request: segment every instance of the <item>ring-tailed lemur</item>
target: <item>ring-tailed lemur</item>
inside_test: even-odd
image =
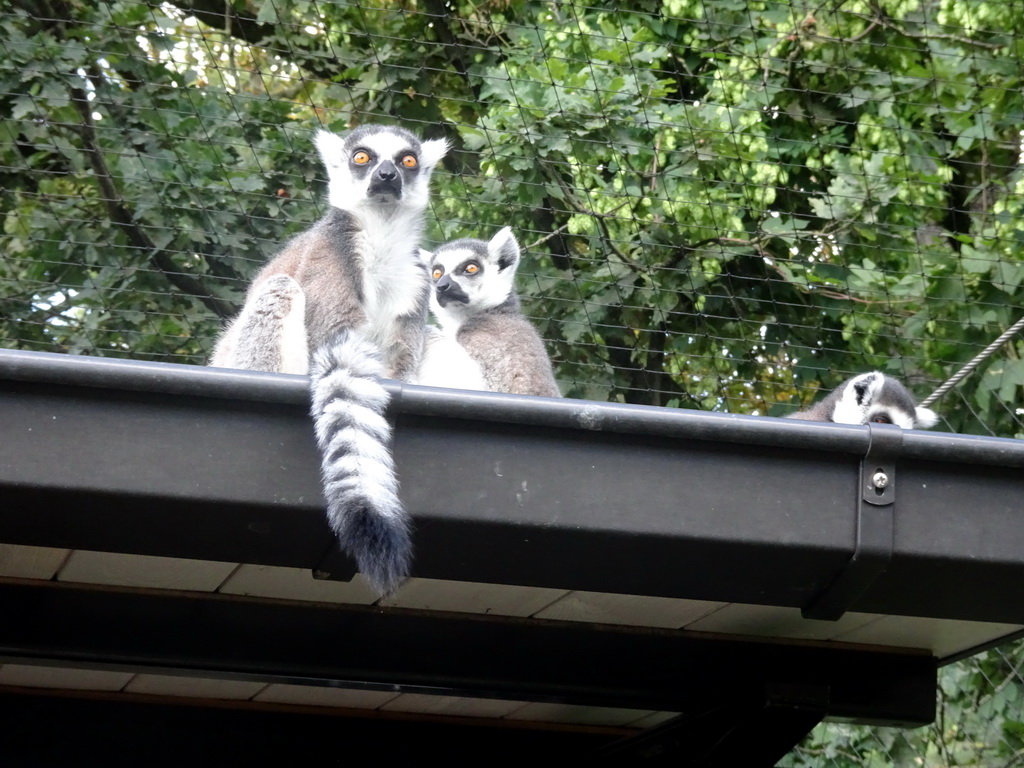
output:
[[[513,285],[520,258],[520,247],[510,228],[505,226],[489,241],[462,239],[443,244],[433,253],[421,252],[429,266],[434,287],[430,306],[442,329],[431,329],[424,360],[417,383],[429,385],[551,397],[561,396],[553,375],[551,364],[540,336],[523,314]]]
[[[430,288],[429,275],[418,253],[432,173],[449,148],[445,140],[421,141],[410,132],[396,127],[368,125],[341,136],[320,130],[315,143],[328,172],[330,209],[320,221],[288,242],[254,279],[241,314],[222,335],[212,359],[215,366],[299,373],[309,370],[314,424],[320,450],[328,520],[344,549],[354,556],[362,572],[379,591],[389,593],[407,576],[411,554],[408,518],[401,504],[390,450],[391,430],[384,414],[389,399],[380,378],[413,379],[422,359]]]
[[[926,429],[935,425],[939,418],[931,409],[917,406],[912,396],[899,381],[880,372],[874,371],[853,377],[845,381],[825,398],[807,409],[787,416],[794,419],[861,425],[871,423],[891,423],[906,429]]]

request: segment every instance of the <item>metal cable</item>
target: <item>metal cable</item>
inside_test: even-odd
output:
[[[974,358],[924,400],[919,404],[923,407],[927,407],[936,401],[973,371],[978,365],[989,357],[1016,333],[1024,328],[1024,317],[1021,317],[1017,322],[1002,334]]]

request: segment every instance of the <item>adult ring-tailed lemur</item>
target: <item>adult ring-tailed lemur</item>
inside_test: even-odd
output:
[[[392,592],[408,574],[411,557],[409,519],[401,503],[390,449],[391,429],[384,415],[389,397],[380,380],[384,377],[411,380],[422,359],[431,279],[419,255],[431,174],[449,149],[446,140],[421,141],[406,129],[368,124],[342,136],[321,130],[315,140],[328,174],[330,210],[320,221],[288,242],[254,279],[242,310],[218,340],[211,362],[214,366],[310,374],[312,414],[320,452],[328,520],[342,547],[356,559],[360,570],[381,593]]]
[[[520,247],[510,228],[505,226],[489,241],[462,239],[442,244],[433,253],[421,252],[429,267],[434,288],[430,308],[442,327],[429,329],[425,357],[416,382],[427,385],[551,397],[561,397],[543,341],[522,311],[513,285],[520,260]]]
[[[878,371],[873,371],[853,377],[845,381],[823,399],[805,410],[790,414],[786,418],[860,425],[871,423],[885,423],[894,424],[904,429],[926,429],[935,425],[939,417],[930,409],[916,405],[914,398],[899,381]]]

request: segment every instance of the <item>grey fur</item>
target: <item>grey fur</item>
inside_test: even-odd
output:
[[[324,345],[314,354],[311,369],[311,411],[319,447],[328,521],[342,548],[353,555],[360,570],[374,587],[384,594],[392,592],[408,574],[412,548],[409,531],[409,520],[399,498],[391,451],[391,428],[384,414],[389,397],[380,380],[384,369],[376,347],[352,332],[343,332],[333,344]]]
[[[485,310],[465,321],[456,334],[457,341],[481,367],[488,389],[498,392],[549,397],[561,397],[543,342],[535,329],[522,313],[518,297],[511,293],[506,302],[497,307]]]
[[[308,353],[304,329],[305,297],[299,284],[288,275],[274,275],[261,284],[257,290],[251,292],[241,313],[225,330],[218,342],[210,364],[214,366],[287,373],[304,373],[308,364]]]
[[[421,141],[403,128],[364,125],[343,137],[321,131],[316,142],[328,173],[330,210],[320,221],[290,240],[254,279],[243,310],[221,338],[213,358],[215,364],[258,370],[282,371],[281,363],[299,349],[313,353],[299,372],[309,370],[314,424],[322,454],[322,469],[329,521],[341,544],[357,561],[362,572],[383,594],[391,591],[407,576],[411,554],[408,518],[398,498],[398,485],[390,452],[390,430],[384,417],[389,398],[380,378],[413,379],[422,359],[430,289],[429,275],[418,253],[432,172],[447,150],[446,141]],[[305,305],[301,324],[294,322],[297,300],[285,307],[281,292],[295,300],[295,285]]]
[[[514,287],[514,278],[520,259],[519,246],[509,228],[504,228],[490,241],[462,239],[443,244],[432,254],[425,254],[432,272],[443,271],[434,279],[435,289],[431,308],[441,324],[444,333],[453,338],[478,366],[483,378],[483,388],[498,392],[549,397],[561,397],[542,339],[522,311]],[[471,384],[445,382],[441,385],[477,388]],[[480,268],[475,274],[466,274],[468,262]],[[421,379],[424,384],[438,383]]]
[[[928,408],[918,407],[912,395],[899,381],[878,371],[873,371],[849,378],[822,400],[807,409],[786,416],[793,419],[854,424],[865,424],[872,422],[896,424],[904,428],[927,429],[934,425],[939,417]]]

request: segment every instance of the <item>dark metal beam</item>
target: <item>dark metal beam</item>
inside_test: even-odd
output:
[[[917,725],[930,722],[934,715],[935,659],[920,654],[871,651],[825,644],[779,644],[717,638],[691,633],[571,623],[258,600],[158,592],[119,592],[49,583],[44,585],[0,584],[0,660],[218,676],[267,681],[644,709],[699,714],[714,706],[746,698],[746,690],[791,691],[809,689],[823,692],[822,712],[834,716],[876,722]]]
[[[868,428],[633,406],[392,386],[397,423],[395,451],[405,503],[415,517],[415,576],[800,607],[807,606],[847,565],[856,547],[860,463],[869,449]],[[322,501],[303,378],[192,367],[0,351],[0,406],[5,434],[0,447],[0,542],[317,568],[334,544],[321,513]],[[897,457],[900,487],[891,561],[866,592],[846,608],[869,612],[1024,623],[1024,441],[907,431]],[[353,570],[345,560],[332,577],[348,578]]]
[[[746,768],[770,768],[806,736],[828,712],[828,688],[809,686],[772,687],[764,690],[754,686],[744,690],[731,701],[713,705],[688,717],[679,717],[663,725],[603,747],[598,751],[606,764],[685,766],[689,768],[732,768],[737,765]]]
[[[342,717],[322,712],[266,708],[256,709],[235,704],[198,706],[128,697],[124,700],[52,696],[41,691],[32,693],[0,693],[0,720],[4,725],[3,762],[9,766],[137,766],[177,768],[183,765],[283,766],[312,760],[323,765],[349,765],[371,754],[373,763],[422,764],[427,755],[451,764],[478,764],[484,754],[501,755],[505,761],[536,760],[538,756],[559,760],[578,759],[618,737],[590,728],[511,728],[500,722],[490,723],[393,717]]]

